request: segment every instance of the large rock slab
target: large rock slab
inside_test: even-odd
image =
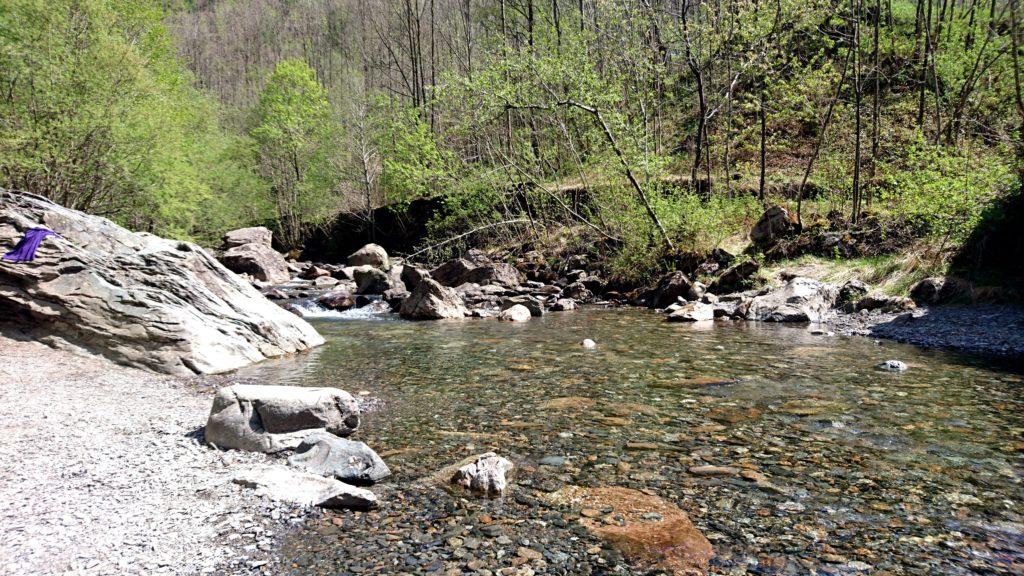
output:
[[[325,342],[309,324],[272,303],[247,282],[232,273],[198,245],[125,230],[109,220],[64,208],[35,195],[0,190],[0,251],[12,248],[28,228],[44,225],[61,236],[45,238],[32,263],[0,262],[0,319],[19,325],[33,337],[48,343],[88,350],[123,364],[173,374],[215,373],[232,370],[270,357],[297,352]]]
[[[364,246],[352,254],[348,256],[347,262],[349,266],[362,266],[367,265],[385,269],[389,268],[389,258],[387,253],[384,248],[376,244],[371,243]]]
[[[440,284],[431,278],[425,276],[412,292],[409,297],[404,300],[400,308],[400,314],[403,318],[415,320],[463,318],[466,314],[466,310],[461,299],[455,291]]]
[[[377,453],[364,443],[340,438],[327,432],[317,432],[306,437],[295,450],[295,454],[288,459],[289,464],[304,471],[335,478],[344,482],[354,484],[372,484],[390,475],[390,470]]]
[[[227,232],[223,237],[224,248],[227,249],[248,244],[260,244],[271,248],[272,240],[272,232],[268,228],[260,226],[261,227],[251,227],[238,229]]]
[[[258,385],[235,385],[219,389],[213,402],[205,430],[205,440],[218,447],[269,453],[295,448],[313,432],[326,432],[340,436],[350,435],[358,428],[360,411],[357,402],[348,392],[335,388],[318,388]]]
[[[308,506],[318,506],[332,508],[372,509],[376,507],[378,503],[376,496],[368,490],[349,485],[335,479],[293,469],[280,465],[252,467],[235,473],[231,480],[235,483],[255,490],[256,494],[278,501]]]
[[[833,308],[838,298],[839,290],[837,286],[804,277],[794,277],[779,289],[753,298],[744,305],[743,317],[748,320],[779,322],[821,322],[834,314]]]

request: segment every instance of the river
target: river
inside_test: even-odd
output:
[[[640,567],[580,529],[578,512],[547,505],[543,496],[566,485],[628,487],[654,494],[684,510],[715,547],[709,571],[716,574],[1024,574],[1024,379],[1020,370],[985,359],[867,339],[814,335],[804,327],[752,323],[672,324],[648,311],[589,309],[553,314],[521,324],[481,320],[412,323],[372,314],[314,321],[328,344],[310,353],[245,369],[239,376],[269,383],[339,387],[361,396],[370,407],[356,436],[383,456],[395,474],[374,488],[385,502],[378,512],[331,512],[288,537],[279,555],[294,574],[401,573],[495,573],[514,564],[519,548],[537,550],[544,559],[531,565],[538,574],[634,574]],[[475,500],[419,486],[416,481],[466,456],[491,449],[518,466],[509,495],[499,501]],[[697,475],[691,469],[707,465],[733,467],[745,474]],[[905,373],[882,372],[875,365],[892,358],[910,365]],[[589,350],[578,344],[585,337],[598,342]]]

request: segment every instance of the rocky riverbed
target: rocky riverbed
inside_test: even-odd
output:
[[[570,314],[551,314],[522,323],[479,321],[412,323],[389,319],[316,322],[329,344],[304,357],[267,363],[243,371],[242,377],[365,390],[381,407],[367,416],[360,437],[384,458],[394,475],[375,487],[382,507],[371,512],[329,512],[287,536],[267,574],[637,574],[667,561],[672,546],[655,536],[666,517],[683,511],[714,547],[708,574],[1018,574],[1024,566],[1024,490],[1024,405],[1022,373],[988,360],[856,337],[831,336],[802,327],[749,322],[670,323],[651,311],[583,309]],[[444,466],[485,449],[499,451],[517,466],[504,499],[467,498],[424,480]],[[635,517],[597,498],[565,498],[567,491],[623,489]],[[594,525],[645,537],[654,549],[616,545],[593,530]],[[910,366],[904,373],[882,372],[875,365],[896,357]],[[583,337],[596,341],[594,349],[579,346]]]

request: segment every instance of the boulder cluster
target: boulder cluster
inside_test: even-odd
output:
[[[391,472],[384,460],[365,443],[348,439],[360,428],[360,403],[349,393],[341,389],[262,385],[237,384],[221,388],[216,393],[204,432],[206,442],[216,448],[275,454],[290,453],[285,463],[257,466],[240,470],[231,477],[235,483],[254,489],[256,493],[276,500],[308,506],[363,509],[376,508],[379,499],[368,487],[390,476]],[[454,487],[460,486],[475,494],[490,497],[503,496],[507,485],[506,474],[513,469],[512,463],[491,452],[442,470],[443,481]]]

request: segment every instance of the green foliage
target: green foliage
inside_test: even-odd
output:
[[[980,221],[983,207],[1004,195],[1015,186],[1016,178],[1012,165],[994,154],[981,154],[968,150],[961,151],[925,144],[919,144],[905,150],[905,158],[899,166],[886,166],[880,177],[883,198],[889,211],[897,217],[920,223],[929,234],[956,245],[961,244]]]
[[[298,247],[307,226],[320,222],[336,211],[337,200],[338,168],[332,162],[338,149],[339,125],[334,118],[324,89],[313,70],[302,60],[281,61],[268,79],[254,112],[254,126],[250,132],[257,144],[260,171],[271,184],[271,193],[277,213],[280,240],[288,247]]]
[[[429,197],[450,188],[455,161],[451,151],[440,147],[428,123],[423,120],[419,110],[408,106],[393,98],[382,97],[377,99],[372,113],[375,127],[372,137],[382,161],[380,180],[384,203],[403,202],[422,197]]]
[[[0,103],[0,185],[42,194],[69,206],[110,216],[130,226],[176,237],[211,236],[206,226],[226,226],[238,221],[232,204],[247,204],[253,217],[261,213],[258,197],[263,186],[247,171],[252,162],[245,141],[228,135],[218,126],[218,111],[214,103],[193,88],[191,77],[178,62],[169,34],[160,21],[162,13],[154,3],[143,0],[11,0],[0,5],[0,77],[3,87]]]

